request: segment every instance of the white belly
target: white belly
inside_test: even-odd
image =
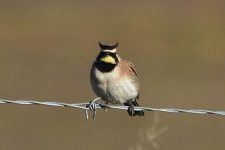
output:
[[[132,80],[127,77],[125,77],[119,78],[119,73],[116,69],[111,72],[107,73],[103,73],[99,71],[96,69],[94,69],[94,80],[90,80],[93,82],[91,82],[93,89],[98,96],[102,97],[103,100],[108,101],[112,103],[123,103],[129,100],[133,100],[137,97],[138,93],[137,87],[134,84]]]

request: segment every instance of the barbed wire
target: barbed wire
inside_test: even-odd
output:
[[[29,100],[14,100],[0,99],[0,104],[10,104],[29,105],[41,105],[57,107],[70,107],[74,108],[83,109],[85,110],[85,116],[87,120],[88,118],[88,110],[93,111],[93,119],[95,119],[96,115],[96,110],[99,109],[110,109],[125,110],[127,111],[128,110],[128,106],[119,106],[109,105],[102,103],[96,102],[102,98],[99,97],[95,99],[94,100],[87,103],[79,103],[71,104],[59,102],[44,102]],[[215,111],[200,109],[185,109],[167,108],[160,108],[142,107],[134,107],[134,111],[155,111],[159,112],[176,113],[181,113],[200,114],[205,114],[212,115],[210,114],[216,115],[225,116],[225,111]]]

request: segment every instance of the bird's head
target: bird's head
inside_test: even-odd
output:
[[[117,53],[118,41],[116,44],[112,45],[104,45],[100,42],[99,41],[100,51],[100,52],[97,58],[96,59],[97,62],[104,62],[102,63],[117,65],[120,59]]]

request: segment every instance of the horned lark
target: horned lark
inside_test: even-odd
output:
[[[118,41],[115,45],[104,45],[99,42],[100,50],[100,52],[92,66],[90,77],[91,83],[93,90],[96,94],[98,96],[107,103],[109,102],[115,104],[121,103],[127,106],[129,106],[128,113],[131,117],[136,115],[140,116],[144,116],[144,112],[142,111],[134,111],[134,106],[139,106],[137,102],[139,98],[139,82],[138,80],[136,71],[133,64],[131,62],[121,59],[117,52]]]

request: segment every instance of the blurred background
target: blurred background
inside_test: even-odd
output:
[[[83,0],[67,0],[63,1],[47,0],[32,1],[28,0],[0,0],[0,98],[11,99],[28,99],[42,101],[58,101],[70,103],[88,102],[96,97],[89,84],[89,73],[92,63],[99,51],[98,41],[108,44],[120,43],[118,51],[122,58],[128,59],[134,63],[138,72],[141,85],[140,105],[158,108],[169,108],[225,110],[225,0],[188,0],[174,0],[170,1],[156,0],[128,0],[120,1],[98,0],[89,1]],[[0,149],[5,150],[39,150],[86,149],[113,150],[145,150],[149,149],[186,150],[210,150],[214,149],[225,150],[225,118],[220,116],[164,113],[147,112],[145,117],[138,117],[132,118],[124,111],[108,110],[107,114],[102,110],[98,110],[96,120],[85,120],[84,111],[76,109],[52,107],[15,105],[0,105]]]

